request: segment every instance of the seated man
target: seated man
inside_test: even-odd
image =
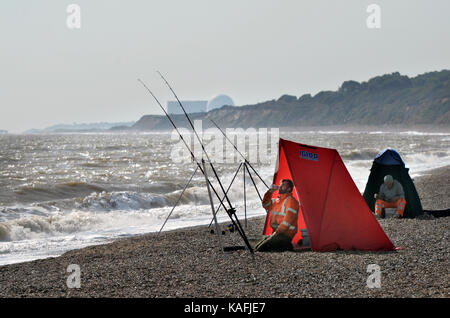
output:
[[[279,195],[277,199],[272,199],[272,193],[278,189],[274,186],[266,192],[262,201],[262,204],[266,211],[270,213],[270,225],[274,232],[256,244],[255,249],[257,251],[277,251],[294,250],[291,242],[297,231],[297,224],[299,207],[299,203],[291,194],[294,186],[292,181],[288,179],[283,179],[278,190]]]
[[[374,196],[376,200],[375,207],[375,213],[381,217],[383,208],[396,208],[397,217],[402,217],[405,209],[406,203],[404,192],[402,185],[390,175],[386,175],[384,178],[384,183],[380,186],[379,194],[375,194]]]

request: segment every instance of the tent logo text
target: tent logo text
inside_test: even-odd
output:
[[[317,158],[319,157],[317,153],[313,153],[303,150],[301,150],[300,153],[300,158],[308,160],[316,161],[320,160]]]

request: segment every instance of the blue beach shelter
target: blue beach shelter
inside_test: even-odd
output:
[[[409,174],[409,169],[405,167],[405,164],[398,152],[393,149],[387,148],[378,153],[373,162],[363,196],[370,209],[374,212],[375,204],[374,194],[379,192],[380,187],[384,180],[384,176],[389,174],[391,176],[402,184],[405,194],[405,198],[407,202],[404,214],[404,218],[414,218],[423,214],[423,210],[420,199],[413,182]]]

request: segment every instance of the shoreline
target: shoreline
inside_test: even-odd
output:
[[[375,252],[341,251],[324,253],[310,252],[257,253],[252,257],[246,250],[222,254],[219,248],[216,235],[211,235],[205,225],[167,231],[158,236],[154,233],[144,234],[117,240],[113,242],[70,251],[60,256],[0,266],[1,297],[316,297],[450,297],[450,291],[448,231],[450,227],[450,218],[427,218],[408,220],[383,219],[378,221],[394,245],[404,248],[397,252]],[[450,166],[446,166],[428,172],[414,181],[425,210],[447,209],[450,205],[449,192]],[[367,266],[371,264],[379,264],[382,273],[381,288],[370,289],[366,285],[368,275]],[[71,264],[79,264],[81,271],[81,289],[69,289],[66,284],[69,274],[66,268]],[[265,217],[255,217],[248,220],[247,236],[254,241],[260,237]],[[227,232],[223,238],[225,246],[244,244],[238,234]]]

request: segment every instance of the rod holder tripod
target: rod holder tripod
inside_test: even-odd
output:
[[[240,163],[240,164],[235,172],[235,173],[226,191],[226,195],[228,193],[232,186],[241,167],[243,167],[244,181],[244,186],[243,184],[244,192],[244,211],[245,227],[247,227],[247,212],[246,191],[246,186],[245,179],[246,181],[245,175],[248,174],[257,193],[260,200],[262,201],[262,198],[259,191],[254,179],[249,169],[248,169],[246,161],[244,161]],[[223,205],[219,204],[218,208],[217,208],[215,213],[217,214]],[[237,209],[233,208],[232,207],[232,212],[231,214],[235,215]],[[214,219],[212,219],[208,227],[211,227],[213,220]],[[225,211],[229,214],[230,214],[228,210],[225,207]]]
[[[157,98],[142,80],[138,79],[138,80],[152,96],[163,111],[170,122],[176,131],[191,155],[192,160],[197,164],[197,168],[199,168],[205,177],[213,215],[217,226],[216,213],[214,210],[214,204],[212,199],[211,190],[212,189],[214,193],[220,201],[220,204],[224,207],[232,222],[238,231],[249,251],[253,254],[253,249],[250,244],[241,225],[229,198],[217,173],[199,136],[193,124],[184,107],[173,89],[161,73],[159,71],[158,73],[166,84],[178,102],[180,107],[185,115],[195,135],[200,143],[203,152],[208,160],[213,173],[218,183],[220,188],[224,194],[224,198],[220,199],[218,194],[207,175],[205,163],[204,159],[202,159],[202,165],[197,159],[175,124],[165,109]],[[223,202],[225,198],[230,208],[226,208]],[[219,236],[220,243],[223,251],[224,249]],[[248,163],[247,159],[245,163]]]

